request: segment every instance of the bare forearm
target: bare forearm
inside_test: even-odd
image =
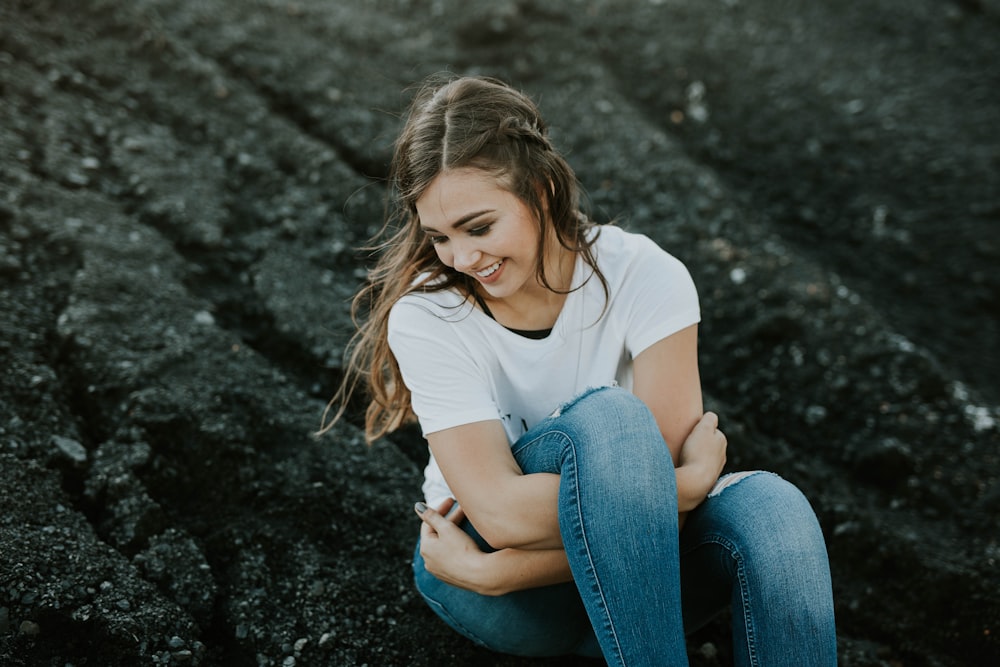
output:
[[[517,591],[571,581],[572,577],[564,549],[538,549],[532,550],[504,549],[487,555],[482,564],[482,579],[478,593],[494,596]]]
[[[520,549],[535,550],[562,549],[558,520],[558,507],[559,475],[539,473],[511,477],[503,484],[502,491],[496,495],[499,499],[484,506],[471,508],[467,505],[463,505],[470,520],[487,542],[496,549]]]
[[[503,550],[510,549],[534,550],[561,549],[562,545],[558,523],[558,496],[559,476],[548,474],[521,475],[512,482],[503,502],[469,517],[487,541],[495,548]],[[702,503],[711,489],[717,476],[714,471],[703,466],[691,464],[678,467],[675,471],[678,494],[678,509],[683,526],[683,515],[692,510]]]

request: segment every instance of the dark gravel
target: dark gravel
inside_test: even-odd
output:
[[[587,190],[594,214],[650,235],[690,265],[703,303],[702,367],[707,403],[724,416],[732,468],[767,467],[796,482],[811,499],[826,533],[832,561],[843,665],[919,666],[1000,665],[1000,354],[1000,4],[995,1],[635,0],[459,2],[455,0],[199,0],[0,0],[0,500],[0,664],[13,666],[252,665],[573,665],[579,661],[515,659],[478,650],[440,624],[412,590],[408,567],[424,446],[410,431],[367,448],[350,422],[318,441],[310,436],[336,381],[350,326],[348,299],[364,277],[363,243],[380,222],[388,151],[412,82],[439,70],[502,75],[537,98]],[[692,665],[709,667],[730,661],[725,618],[690,639]]]

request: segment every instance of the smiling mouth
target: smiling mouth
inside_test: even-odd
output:
[[[497,271],[503,263],[504,260],[500,260],[483,270],[475,272],[480,277],[484,278],[488,277]]]

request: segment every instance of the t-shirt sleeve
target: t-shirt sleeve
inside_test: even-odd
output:
[[[627,299],[630,305],[626,337],[626,348],[633,359],[651,345],[683,329],[700,321],[700,310],[697,291],[689,272],[682,262],[657,246],[653,241],[644,238],[628,270],[620,297]]]
[[[456,323],[447,320],[455,315],[444,315],[434,312],[434,305],[420,303],[420,297],[410,297],[399,301],[391,311],[388,324],[388,342],[399,367],[405,384],[411,393],[412,407],[419,420],[424,435],[464,424],[500,418],[481,360],[477,360],[456,334]]]

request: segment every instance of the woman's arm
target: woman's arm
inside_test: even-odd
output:
[[[489,421],[460,426],[432,434],[427,438],[437,461],[468,516],[487,542],[500,551],[484,554],[466,534],[431,508],[423,512],[421,552],[429,572],[449,583],[490,596],[572,579],[559,534],[557,510],[558,476],[549,474],[522,474],[511,453],[500,421]],[[697,326],[691,326],[652,345],[635,359],[633,391],[650,408],[675,461],[678,491],[678,506],[682,516],[702,502],[720,474],[725,461],[726,437],[717,429],[718,419],[713,413],[704,414],[697,362]]]
[[[429,434],[427,438],[431,450],[449,486],[480,535],[495,549],[519,548],[524,549],[562,549],[558,521],[558,499],[559,475],[546,473],[523,474],[513,456],[500,420],[490,420],[463,425]]]
[[[484,539],[494,548],[547,549],[562,548],[557,516],[559,476],[552,474],[523,474],[514,459],[500,420],[490,420],[460,426],[430,434],[427,440],[444,476],[470,519]],[[655,343],[638,355],[634,361],[633,393],[645,402],[653,414],[675,462],[679,512],[686,513],[702,502],[720,474],[725,462],[726,438],[717,428],[717,416],[704,414],[697,359],[697,325],[692,325]]]
[[[723,433],[717,429],[718,419],[713,413],[704,414],[697,358],[697,325],[692,325],[655,343],[637,356],[634,361],[633,393],[645,402],[655,417],[675,463],[679,512],[684,513],[693,509],[703,501],[719,476],[725,463],[726,439]]]
[[[420,551],[426,570],[446,583],[484,595],[502,595],[510,592],[570,581],[572,577],[565,553],[562,549],[521,550],[507,549],[485,554],[458,525],[465,517],[460,508],[446,517],[454,501],[448,500],[437,511],[418,503],[416,510],[422,521]]]

